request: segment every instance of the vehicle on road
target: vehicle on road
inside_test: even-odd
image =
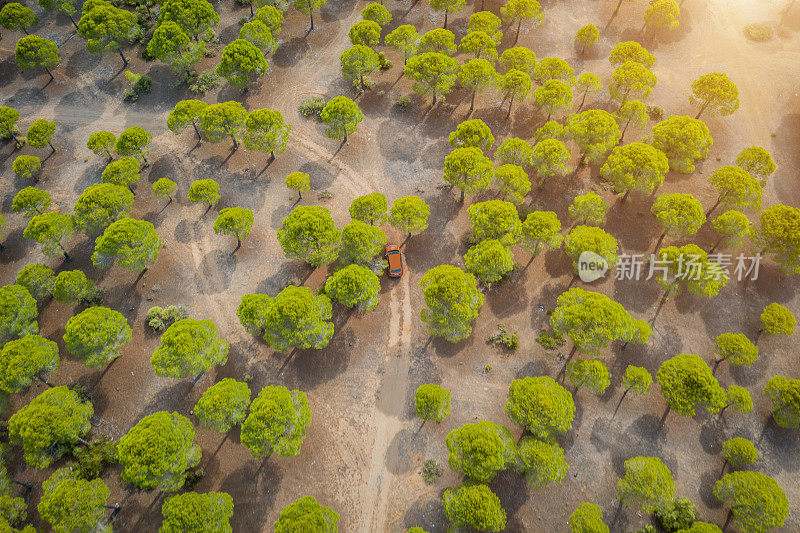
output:
[[[388,264],[388,275],[391,277],[401,277],[403,274],[403,265],[402,254],[399,247],[396,245],[387,245],[385,254]]]

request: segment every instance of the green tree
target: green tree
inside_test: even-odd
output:
[[[381,25],[374,21],[370,20],[362,20],[355,23],[350,29],[348,33],[352,45],[363,45],[369,48],[377,45],[380,41]]]
[[[573,100],[573,95],[571,87],[566,83],[560,80],[553,79],[549,79],[541,86],[534,90],[534,100],[536,105],[547,112],[547,120],[549,121],[553,113],[560,109],[567,111],[572,106]]]
[[[652,91],[657,82],[657,77],[647,67],[636,61],[629,60],[616,68],[612,75],[612,81],[608,88],[612,98],[619,100],[621,105],[625,103],[631,95],[638,100],[645,99]]]
[[[38,333],[38,324],[36,320],[38,313],[36,302],[26,288],[20,285],[7,285],[0,288],[0,346],[15,338],[23,337],[26,335]]]
[[[532,88],[532,82],[530,77],[527,73],[514,69],[510,69],[505,74],[497,76],[497,84],[499,89],[504,93],[505,99],[509,99],[509,106],[506,118],[509,118],[512,110],[514,100],[516,99],[520,101],[524,100],[529,94]]]
[[[688,116],[674,115],[656,124],[652,130],[652,145],[666,154],[671,169],[683,174],[689,174],[695,171],[694,162],[706,158],[713,142],[706,124],[699,120]]]
[[[26,142],[31,146],[35,148],[43,148],[49,145],[52,151],[55,152],[55,148],[53,146],[51,141],[56,129],[56,124],[54,121],[50,121],[43,119],[38,119],[31,124],[26,133]]]
[[[341,231],[337,229],[328,209],[321,206],[298,206],[285,218],[277,234],[278,240],[287,257],[294,257],[302,260],[314,267],[334,262],[338,256],[338,245],[341,238]]]
[[[616,340],[646,342],[650,335],[649,328],[643,328],[645,323],[632,317],[623,306],[603,294],[574,287],[561,294],[557,299],[557,305],[550,317],[550,324],[554,331],[560,335],[569,337],[573,343],[574,349],[592,356],[599,356],[601,350],[606,348],[610,342]],[[644,338],[637,338],[644,334]]]
[[[85,9],[78,23],[77,34],[87,42],[87,50],[91,53],[117,52],[123,60],[123,68],[127,67],[128,61],[122,52],[121,48],[125,41],[132,41],[141,34],[141,29],[137,23],[137,17],[135,13],[117,8],[106,2],[96,2],[87,12]]]
[[[707,110],[714,115],[726,116],[735,112],[739,106],[739,95],[737,86],[724,73],[714,72],[699,77],[692,84],[692,94],[690,98],[690,103],[701,107],[695,118],[699,119],[703,112]]]
[[[213,29],[219,25],[220,19],[212,4],[206,0],[164,0],[159,11],[159,25],[169,22],[174,22],[179,25],[184,32],[196,41],[202,35],[204,40],[210,40],[214,36]]]
[[[599,29],[593,24],[589,24],[580,28],[576,33],[575,38],[577,43],[581,45],[581,52],[585,52],[586,48],[591,48],[596,44],[599,39]]]
[[[706,214],[708,215],[721,205],[726,209],[750,209],[756,211],[761,210],[761,202],[764,192],[760,182],[753,176],[746,171],[736,166],[723,166],[716,170],[709,176],[708,181],[717,191],[719,195],[717,202],[712,206]]]
[[[71,271],[62,271],[54,278],[53,296],[61,303],[72,305],[80,301],[90,301],[96,294],[93,281],[87,278],[83,271],[79,270],[73,270]]]
[[[714,218],[711,222],[712,227],[720,236],[709,252],[710,253],[724,241],[726,247],[731,248],[737,248],[742,246],[745,237],[751,235],[751,223],[745,214],[736,210],[728,210]]]
[[[697,512],[693,503],[688,498],[677,498],[670,501],[666,501],[659,503],[653,514],[657,525],[664,531],[683,531],[683,528],[689,527],[693,524],[697,517]]]
[[[42,376],[57,371],[60,361],[58,350],[56,343],[33,333],[16,340],[9,340],[0,350],[0,390],[7,394],[23,392],[28,389],[34,378],[52,387]]]
[[[548,179],[558,176],[563,177],[571,172],[569,165],[571,158],[571,154],[569,150],[562,141],[555,139],[542,139],[532,148],[530,156],[530,164],[534,167],[539,178],[538,186],[542,187]]]
[[[262,336],[266,325],[266,312],[272,300],[273,299],[264,294],[245,294],[241,299],[240,303],[237,309],[237,317],[244,328],[251,334],[255,336]]]
[[[783,271],[792,274],[800,272],[800,209],[793,207],[779,204],[768,207],[761,213],[758,227],[754,233],[754,242],[762,248],[760,254],[772,253],[776,255],[776,259],[781,265]]]
[[[510,23],[517,22],[517,28],[514,43],[515,45],[518,40],[523,20],[530,24],[532,28],[536,28],[544,22],[545,16],[540,4],[537,0],[508,0],[501,9],[501,16],[506,23]]]
[[[746,471],[738,471],[727,474],[715,483],[713,491],[716,498],[722,502],[731,500],[730,511],[733,516],[733,522],[740,531],[747,532],[764,532],[774,528],[783,526],[785,518],[789,515],[790,509],[786,494],[774,479],[760,472]]]
[[[110,162],[114,157],[112,153],[113,148],[116,141],[116,136],[112,133],[100,130],[90,135],[87,144],[87,148],[91,150],[95,155],[100,156],[105,155]]]
[[[215,180],[209,179],[202,179],[196,180],[190,185],[188,192],[188,200],[194,203],[199,203],[206,204],[208,207],[206,212],[220,200],[221,196],[219,193],[219,185]]]
[[[179,24],[171,20],[163,22],[156,27],[151,38],[147,44],[146,48],[148,55],[168,65],[173,72],[179,73],[183,72],[188,80],[194,75],[194,66],[203,59],[206,52],[206,41],[191,42],[190,38]]]
[[[757,146],[751,146],[742,150],[737,156],[734,164],[757,178],[760,182],[762,186],[766,185],[767,178],[775,171],[776,166],[770,154],[763,147]]]
[[[581,101],[579,105],[578,111],[583,108],[587,95],[591,93],[599,93],[603,87],[601,80],[596,74],[589,72],[583,72],[575,80],[574,87],[578,94],[582,94]]]
[[[44,391],[12,415],[8,422],[8,434],[12,444],[22,446],[24,461],[30,466],[36,468],[45,468],[67,453],[79,442],[85,444],[82,438],[91,430],[90,420],[94,411],[91,403],[84,403],[77,393],[64,386],[57,386]]]
[[[514,267],[513,255],[508,247],[500,241],[496,239],[482,240],[470,248],[465,255],[465,270],[470,273],[474,274],[481,282],[489,286],[493,283],[501,280],[503,276],[512,271]]]
[[[489,186],[493,173],[491,160],[484,156],[481,149],[473,147],[461,147],[453,149],[445,158],[444,169],[444,178],[447,183],[459,189],[461,193],[460,200],[463,204],[465,194],[478,192],[484,190]]]
[[[564,251],[572,260],[575,273],[577,274],[578,270],[578,261],[581,253],[588,251],[596,254],[605,259],[610,269],[617,264],[618,258],[618,244],[616,239],[610,234],[600,228],[591,226],[580,225],[575,227],[567,234],[564,244]]]
[[[166,377],[185,378],[191,375],[196,375],[193,384],[194,386],[202,375],[214,366],[223,365],[227,362],[229,344],[221,338],[215,324],[210,320],[198,320],[187,318],[178,321],[169,326],[161,338],[161,343],[151,357],[151,364],[157,375]]]
[[[768,380],[764,390],[766,394],[772,402],[772,416],[778,426],[786,428],[795,428],[800,427],[800,379],[789,379],[782,376],[774,376]]]
[[[269,65],[262,50],[249,41],[240,38],[231,42],[223,49],[219,63],[216,68],[217,74],[226,79],[229,83],[246,91],[250,80],[266,74],[269,70]]]
[[[274,524],[275,533],[293,533],[299,529],[309,528],[318,533],[336,533],[338,529],[337,524],[340,516],[330,508],[319,504],[313,496],[305,496],[288,505],[282,509],[278,519]]]
[[[606,153],[618,143],[621,135],[618,125],[613,115],[603,110],[594,109],[571,115],[567,118],[566,131],[582,152],[581,164],[586,161],[595,162],[601,160]]]
[[[556,443],[548,443],[529,436],[523,436],[518,443],[516,456],[514,460],[514,469],[524,475],[528,483],[532,488],[543,488],[552,483],[558,483],[566,476],[569,466],[564,459],[563,449]]]
[[[514,137],[510,137],[505,139],[495,151],[494,156],[495,161],[501,164],[511,164],[521,166],[531,164],[531,155],[532,149],[530,144],[526,141],[522,139]]]
[[[50,69],[58,65],[61,61],[56,43],[46,39],[33,35],[29,35],[18,40],[14,51],[15,59],[20,68],[27,70],[41,67],[45,69],[51,80],[55,79]],[[6,4],[6,7],[13,4]]]
[[[299,454],[312,413],[305,394],[297,390],[290,390],[281,386],[265,386],[251,404],[249,415],[242,424],[241,443],[250,450],[254,458],[270,457],[274,452],[281,456],[294,456]]]
[[[257,9],[254,20],[260,21],[267,26],[273,37],[277,39],[281,31],[284,16],[283,12],[288,6],[288,0],[273,1],[269,3],[275,5],[263,5]],[[282,4],[280,10],[277,6],[278,4]]]
[[[21,155],[16,157],[13,163],[12,168],[15,174],[21,178],[26,179],[34,178],[41,169],[42,165],[41,159],[37,156],[29,155]]]
[[[509,430],[502,426],[489,421],[469,423],[447,434],[446,443],[449,453],[448,464],[451,469],[463,474],[471,480],[480,483],[489,483],[499,471],[504,470],[513,463],[516,453],[516,447],[514,439]]]
[[[134,194],[134,188],[140,179],[140,164],[137,158],[125,156],[115,161],[110,162],[103,171],[101,175],[101,182],[127,188]]]
[[[628,365],[624,373],[622,384],[625,390],[623,394],[623,398],[630,392],[641,396],[645,396],[649,394],[653,381],[652,374],[645,368],[632,365]]]
[[[494,83],[496,76],[496,72],[493,65],[488,60],[481,58],[475,58],[468,61],[461,66],[458,75],[458,79],[462,87],[466,88],[472,92],[470,112],[474,109],[475,98],[477,94],[484,92],[490,88]]]
[[[196,404],[193,412],[197,417],[201,427],[214,430],[219,433],[227,433],[234,426],[243,422],[246,416],[250,401],[251,391],[247,384],[230,378],[224,378],[206,390]]]
[[[499,499],[488,486],[481,484],[466,483],[459,487],[448,489],[444,492],[443,503],[445,515],[452,524],[459,528],[472,528],[480,531],[497,532],[504,530],[506,526],[506,514]]]
[[[352,84],[361,91],[363,91],[372,86],[374,82],[370,79],[367,75],[379,69],[379,56],[373,49],[368,46],[360,44],[356,44],[340,54],[340,59],[343,78]]]
[[[361,11],[362,19],[377,22],[382,27],[388,24],[392,21],[392,16],[388,10],[381,4],[374,2],[372,2]]]
[[[729,407],[731,407],[738,412],[743,413],[750,413],[753,409],[753,403],[749,392],[746,388],[734,385],[730,385],[726,392],[726,400],[725,405],[719,410],[719,417]]]
[[[27,35],[30,28],[38,23],[38,18],[31,9],[17,2],[11,2],[4,5],[0,12],[0,26],[10,31],[21,30]]]
[[[17,110],[7,106],[0,106],[0,139],[13,138],[18,145],[21,145],[19,138],[16,136],[19,132],[17,125],[19,118],[19,113]]]
[[[113,507],[106,505],[111,492],[102,479],[87,480],[82,478],[71,468],[62,468],[55,471],[42,485],[43,493],[37,508],[41,517],[52,526],[53,530],[58,533],[70,533],[78,531],[92,531],[103,527],[104,512],[106,507]]]
[[[483,303],[483,295],[478,291],[475,276],[451,265],[439,265],[427,271],[422,277],[419,284],[423,291],[426,307],[421,312],[420,317],[426,324],[430,335],[443,337],[450,342],[455,343],[468,337],[472,331],[471,322],[476,318]]]
[[[188,492],[167,497],[162,506],[162,513],[164,520],[160,529],[160,533],[181,533],[189,531],[206,531],[218,533],[231,533],[233,530],[230,523],[234,510],[233,498],[225,492],[212,492],[199,494],[195,492]]]
[[[748,367],[758,359],[758,349],[744,334],[738,333],[724,333],[717,336],[714,341],[715,355],[715,362],[714,371],[722,361],[727,361],[734,366],[739,366],[743,365]]]
[[[496,61],[498,56],[495,40],[488,34],[482,31],[471,31],[461,39],[459,46],[459,50],[464,53],[474,54],[475,59],[483,57],[492,61]]]
[[[647,106],[642,102],[635,100],[628,100],[618,109],[614,116],[622,130],[620,140],[621,143],[627,130],[631,126],[641,130],[645,128],[649,120],[649,116],[647,112]]]
[[[418,417],[425,422],[431,420],[438,422],[442,422],[450,413],[450,407],[451,395],[450,391],[438,385],[432,383],[420,385],[415,392],[415,411]]]
[[[177,188],[177,184],[168,178],[162,177],[157,180],[153,183],[152,188],[156,197],[169,199],[167,205],[169,205],[173,200],[172,196]]]
[[[234,236],[237,240],[237,246],[230,255],[233,255],[241,246],[241,241],[249,235],[254,221],[253,211],[249,209],[240,207],[222,208],[213,225],[214,232],[219,235],[229,235]]]
[[[713,414],[719,411],[725,405],[726,399],[725,391],[720,385],[709,367],[697,354],[679,354],[661,364],[656,377],[668,407],[682,416],[689,417],[694,416],[696,411],[696,405],[701,404],[706,411]]]
[[[539,60],[536,66],[533,77],[542,84],[548,80],[555,79],[571,83],[574,81],[574,69],[563,59],[556,57],[544,57]]]
[[[472,233],[471,242],[478,242],[489,239],[497,239],[505,245],[510,246],[516,244],[521,236],[521,223],[515,205],[509,202],[498,200],[491,200],[475,203],[469,207],[468,212],[471,224]]]
[[[129,216],[134,198],[133,193],[125,187],[109,183],[92,184],[85,189],[76,202],[73,210],[75,224],[91,237],[99,236],[112,222]]]
[[[632,191],[637,190],[649,195],[662,185],[669,168],[669,163],[664,153],[647,144],[638,142],[628,144],[615,147],[600,170],[601,177],[613,183],[616,194],[625,192],[621,201],[624,202]]]
[[[380,225],[384,220],[386,216],[388,208],[388,204],[385,196],[381,193],[371,193],[354,199],[349,208],[349,213],[354,220],[358,220],[373,225]]]
[[[490,150],[494,144],[494,138],[488,125],[480,119],[473,119],[463,121],[457,126],[455,131],[449,134],[449,142],[452,148],[465,147],[475,147],[485,151]]]
[[[569,525],[571,529],[571,533],[609,533],[610,529],[603,521],[602,511],[599,506],[591,503],[583,502],[577,508],[569,517]]]
[[[534,131],[534,142],[538,143],[544,140],[552,139],[559,140],[565,140],[569,138],[569,132],[566,127],[554,120],[550,120]]]
[[[467,28],[468,32],[483,31],[493,39],[498,47],[501,43],[503,34],[501,30],[502,23],[501,18],[489,11],[480,10],[470,15]]]
[[[724,461],[723,468],[723,472],[725,466],[729,464],[733,468],[738,468],[752,464],[758,459],[758,453],[756,447],[750,440],[741,437],[737,437],[724,441],[722,444]]]
[[[364,116],[358,106],[354,101],[347,97],[339,95],[327,102],[320,115],[320,118],[326,126],[325,132],[328,137],[332,139],[342,139],[344,145],[347,141],[347,137],[356,131],[358,124],[363,120]]]
[[[239,39],[247,41],[254,45],[265,54],[274,53],[278,46],[278,42],[274,37],[269,27],[265,23],[257,19],[250,22],[245,22],[239,32]]]
[[[404,56],[404,66],[409,58],[417,53],[420,37],[415,27],[410,24],[404,24],[399,26],[387,35],[384,41],[385,45],[393,49]]]
[[[661,224],[664,230],[656,245],[657,250],[665,235],[674,236],[693,236],[705,224],[706,220],[702,205],[693,195],[686,193],[660,194],[651,207],[651,212]]]
[[[308,349],[321,349],[328,345],[334,331],[334,326],[330,320],[332,316],[332,305],[330,299],[324,294],[316,295],[307,288],[289,285],[267,303],[263,311],[264,321],[264,339],[271,348],[278,352],[283,352],[291,348]]]
[[[663,28],[674,29],[678,27],[679,23],[680,8],[678,3],[674,0],[655,0],[646,10],[644,16],[644,27],[648,27],[654,29]]]
[[[516,46],[506,49],[500,56],[500,63],[506,70],[515,69],[531,74],[534,70],[536,66],[536,54],[527,47]]]
[[[39,300],[52,295],[54,283],[55,275],[52,269],[44,265],[31,263],[23,267],[19,272],[16,278],[16,284],[27,289],[31,296],[37,300]]]
[[[412,89],[422,96],[433,95],[432,105],[436,104],[438,95],[445,95],[449,93],[454,85],[460,70],[458,61],[444,54],[436,52],[427,52],[407,58],[403,71],[405,76],[413,80]]]
[[[216,143],[222,142],[227,137],[231,137],[233,144],[233,149],[237,151],[238,147],[237,138],[242,134],[248,114],[243,105],[236,101],[228,101],[221,103],[211,104],[203,108],[200,114],[200,127],[211,142]]]
[[[513,380],[509,388],[508,398],[505,405],[505,411],[511,420],[528,430],[535,438],[548,442],[553,442],[557,433],[565,433],[571,429],[575,413],[575,405],[571,394],[549,376],[538,376]]]
[[[618,67],[629,61],[635,61],[643,65],[648,68],[652,68],[656,60],[655,56],[639,43],[635,41],[625,41],[617,44],[612,48],[609,57],[609,61],[613,67]]]
[[[602,396],[610,384],[610,375],[607,367],[604,362],[600,359],[595,358],[590,360],[580,359],[568,362],[566,368],[566,374],[568,378],[577,391],[586,386],[594,395]]]
[[[635,506],[645,513],[652,513],[660,503],[673,500],[675,488],[673,477],[668,467],[657,457],[646,457],[638,456],[624,461],[625,474],[617,483],[617,495],[622,504]]]
[[[346,264],[357,264],[368,267],[372,266],[375,257],[382,253],[387,241],[387,238],[384,232],[378,228],[367,224],[358,220],[353,220],[342,229],[339,255],[339,259]]]
[[[458,13],[465,5],[465,0],[429,0],[431,8],[435,11],[444,11],[445,14],[443,28],[447,28],[448,13]]]
[[[310,16],[310,31],[313,31],[314,27],[314,20],[313,15],[314,11],[322,8],[327,2],[327,0],[292,0],[292,4],[295,9],[302,13]]]
[[[573,201],[572,205],[569,206],[568,213],[570,217],[575,219],[583,224],[588,224],[599,225],[604,223],[606,215],[610,207],[599,195],[593,192],[590,192],[585,194],[576,196]]]
[[[494,177],[499,186],[500,192],[505,201],[518,205],[522,204],[526,195],[530,192],[531,186],[531,182],[527,175],[521,166],[513,164],[503,164],[494,170]]]
[[[96,268],[106,268],[115,263],[119,266],[134,271],[147,269],[148,265],[156,262],[162,243],[154,227],[150,222],[126,218],[122,218],[109,225],[101,236],[95,240],[95,250],[92,256],[92,262]]]
[[[49,209],[52,203],[51,196],[47,191],[29,186],[20,190],[14,197],[12,203],[12,211],[16,213],[22,213],[25,218],[32,218],[33,216],[42,214]]]
[[[794,315],[788,308],[776,303],[770,303],[765,307],[760,316],[761,327],[759,334],[763,332],[769,335],[785,335],[789,336],[793,335],[796,324],[796,319]]]
[[[680,292],[681,284],[684,284],[690,293],[698,296],[709,297],[716,296],[728,281],[728,276],[724,269],[716,262],[709,260],[706,252],[692,243],[681,247],[665,247],[658,252],[657,263],[657,269],[663,274],[656,280],[665,290],[663,300]]]
[[[196,432],[190,420],[176,412],[159,411],[143,418],[119,439],[117,447],[117,459],[123,467],[121,475],[123,480],[145,490],[158,489],[165,492],[174,492],[180,489],[186,480],[187,470],[195,466],[200,462],[202,451],[195,442]]]
[[[285,180],[286,187],[297,192],[298,192],[298,200],[302,199],[302,192],[306,192],[310,190],[310,177],[307,173],[296,171],[288,174]]]
[[[114,310],[99,306],[95,306],[87,309],[69,319],[65,326],[64,340],[67,350],[89,368],[100,368],[113,361],[120,356],[120,348],[130,340],[132,331],[125,318],[122,314]]]
[[[67,261],[71,259],[61,242],[70,239],[75,233],[75,225],[73,217],[69,215],[59,213],[54,211],[50,211],[31,218],[23,233],[24,238],[36,241],[43,246],[43,251],[45,255],[52,256],[62,253]]]
[[[178,136],[186,127],[191,126],[193,127],[199,141],[201,137],[198,127],[202,113],[207,106],[205,102],[193,99],[183,100],[176,103],[174,108],[167,117],[167,127]]]
[[[551,211],[535,211],[527,215],[521,226],[521,238],[519,244],[531,253],[531,258],[525,267],[527,268],[530,264],[538,255],[543,247],[551,249],[556,249],[560,248],[564,237],[560,234],[561,224],[556,214]]]
[[[428,220],[430,213],[430,208],[426,202],[418,196],[412,196],[399,197],[393,203],[389,211],[389,223],[399,231],[407,233],[409,238],[415,233],[422,233],[428,226]]]
[[[152,139],[152,135],[141,127],[137,126],[133,126],[128,128],[121,133],[117,139],[114,146],[116,152],[122,156],[131,156],[142,160],[143,163],[147,164],[146,156],[150,151],[148,147]]]
[[[337,301],[345,307],[354,308],[360,313],[373,310],[377,307],[380,300],[380,285],[379,278],[369,269],[361,265],[351,264],[335,272],[325,281],[325,292],[330,299]]]

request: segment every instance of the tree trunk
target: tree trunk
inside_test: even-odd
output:
[[[518,22],[518,27],[516,33],[514,44],[515,44],[519,41],[518,40],[520,33],[521,27],[521,23],[522,19],[520,18]]]
[[[725,469],[728,463],[728,461],[729,460],[725,459],[722,466],[720,473],[720,478],[724,473]]]
[[[588,94],[588,90],[586,90],[583,95],[581,102],[577,111],[579,112],[582,108],[585,102],[585,100]]]
[[[30,35],[26,28],[24,27],[21,28],[26,35]]]
[[[55,80],[53,75],[49,69],[48,67],[44,67],[47,73],[50,77],[51,81]],[[52,145],[51,146],[52,148]]]
[[[81,444],[88,447],[89,445],[90,447],[90,443],[78,436],[76,440]]]
[[[668,415],[670,411],[670,408],[668,404],[660,420],[659,427],[659,428],[663,428],[665,424]]]
[[[650,325],[652,326],[655,322],[662,308],[668,297],[668,291],[665,291],[660,301],[655,313],[653,317],[650,321]]]
[[[37,379],[49,387],[53,389],[54,385],[50,383],[46,380],[40,375],[36,375]]]
[[[48,145],[49,145],[53,153],[57,151],[56,150],[52,144],[52,142],[50,141],[48,141]],[[51,76],[52,78],[52,75]]]
[[[512,95],[510,100],[509,107],[506,118],[507,120],[510,116],[513,104],[514,98],[514,96]]]
[[[629,121],[627,121],[621,133],[621,136],[618,144],[621,144],[623,140],[627,129],[630,123],[630,119]]]
[[[122,49],[118,47],[118,52],[123,61],[123,68],[127,67],[128,63],[128,61],[124,55],[121,50]]]
[[[624,0],[619,0],[612,15],[612,20],[617,15],[623,1]]]
[[[298,200],[301,200],[302,199],[302,195],[301,191],[298,191]]]
[[[11,482],[12,482],[25,488],[29,491],[33,489],[33,485],[13,479],[9,478]]]
[[[628,190],[623,196],[620,203],[623,204],[624,204],[631,192],[631,190]]]
[[[549,122],[552,114],[552,110],[550,113],[549,111],[546,121]]]
[[[250,14],[250,19],[252,20],[254,16],[253,3],[254,0],[252,0],[249,2]]]
[[[71,260],[71,258],[63,246],[59,242],[59,245],[65,258],[66,263],[67,262]]]
[[[68,15],[68,16],[76,31],[78,30],[78,26],[75,21],[72,15]]]
[[[437,101],[437,97],[435,87],[433,90],[433,96],[432,107],[436,105]]]
[[[614,413],[612,416],[612,419],[616,414],[623,401],[629,392],[630,389],[625,389],[625,390],[619,401],[615,408]]]
[[[5,245],[2,243],[0,243],[0,250],[1,250],[5,249]]]
[[[313,32],[314,27],[313,8],[310,11],[310,23],[311,21],[310,30],[312,30]]]
[[[171,204],[173,200],[173,199],[170,195],[168,198],[168,202],[165,207]]]
[[[461,203],[463,203],[465,198],[465,193],[464,189],[461,189],[460,202]]]
[[[276,157],[274,153],[274,150],[270,152],[270,163],[275,162],[273,161],[277,158]]]
[[[444,24],[443,29],[446,29],[447,25],[448,17],[448,11],[449,10],[445,9],[445,13]]]
[[[234,135],[231,135],[232,140],[233,142],[234,150],[238,150],[238,144]]]
[[[469,110],[471,113],[474,109],[474,105],[477,91],[473,91],[473,92],[471,100],[471,105]]]
[[[237,245],[236,247],[231,254],[232,257],[240,248],[241,246],[241,241],[238,237],[237,239]]]
[[[657,242],[654,248],[654,252],[657,252],[661,245],[666,235],[666,230],[664,233],[663,232],[657,241]]]
[[[708,218],[713,211],[719,206],[722,200],[722,199],[721,195],[716,202],[705,214],[707,218]]]
[[[710,254],[714,252],[714,251],[723,240],[724,238],[724,236],[723,236],[719,238],[710,249],[708,252],[708,254]]]
[[[697,115],[696,114],[695,119],[699,119],[700,117],[707,107],[709,105],[710,101],[706,101],[699,111]]]
[[[192,383],[193,388],[200,379],[201,379],[205,372],[201,372],[195,377]]]

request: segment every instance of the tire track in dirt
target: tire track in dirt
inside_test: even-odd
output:
[[[412,333],[412,313],[409,276],[407,272],[396,288],[390,303],[391,311],[386,355],[384,361],[384,371],[381,387],[377,394],[377,414],[374,432],[375,436],[368,466],[367,484],[363,488],[360,522],[355,530],[364,533],[386,530],[388,497],[395,477],[389,469],[397,465],[389,464],[397,458],[388,457],[387,452],[392,441],[402,429],[410,363],[410,348]],[[399,289],[401,293],[399,300],[396,296]]]

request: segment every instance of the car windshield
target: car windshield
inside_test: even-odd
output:
[[[387,251],[388,255],[392,255],[397,254],[400,252],[396,250],[392,250],[388,252]]]

